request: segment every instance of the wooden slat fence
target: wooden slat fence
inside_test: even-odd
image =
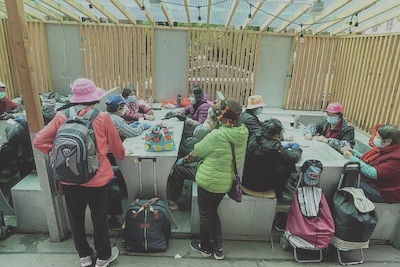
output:
[[[133,85],[136,90],[139,99],[148,99],[151,94],[155,98],[154,83],[154,28],[123,26],[86,25],[81,24],[80,28],[83,52],[83,57],[85,76],[94,81],[96,85],[106,90],[119,86],[121,89],[127,85]]]
[[[246,105],[248,96],[252,94],[255,86],[255,74],[257,71],[257,54],[259,50],[260,37],[259,33],[238,31],[201,30],[191,29],[188,33],[188,46],[187,50],[188,56],[188,89],[194,86],[199,86],[214,100],[216,96],[216,91],[221,91],[225,97],[231,97],[236,99],[243,105]]]
[[[7,29],[6,21],[4,19],[0,19],[0,81],[7,85],[6,91],[8,96],[12,98],[18,95],[17,94],[15,89],[12,67],[12,63],[11,52],[9,48],[8,34]]]
[[[346,117],[355,125],[361,129],[367,131],[378,123],[386,124],[390,123],[400,125],[400,35],[377,35],[375,36],[366,36],[344,37],[340,38],[338,43],[336,59],[336,72],[334,76],[330,90],[331,94],[331,100],[343,103]]]
[[[336,40],[330,37],[309,36],[305,38],[305,43],[300,43],[297,37],[293,39],[293,47],[291,63],[289,67],[289,77],[287,86],[286,99],[284,106],[286,109],[303,110],[321,110],[326,107],[329,95],[327,90],[329,85],[332,67],[332,58],[334,53]]]

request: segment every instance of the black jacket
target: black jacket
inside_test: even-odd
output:
[[[264,192],[274,188],[274,179],[287,179],[290,177],[276,177],[278,167],[284,166],[290,169],[294,168],[294,164],[301,158],[302,153],[302,149],[283,149],[282,145],[279,141],[267,139],[260,134],[257,134],[250,137],[247,148],[242,183],[248,189],[258,192]]]

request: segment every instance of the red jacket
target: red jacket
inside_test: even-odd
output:
[[[89,187],[100,187],[106,185],[108,182],[114,175],[111,165],[106,155],[107,155],[108,150],[122,161],[125,157],[125,150],[123,146],[117,130],[113,124],[108,114],[104,112],[100,112],[94,119],[92,123],[95,135],[96,145],[99,161],[101,163],[94,177],[82,186]],[[67,118],[63,112],[57,112],[52,121],[36,134],[33,145],[44,154],[49,154],[52,148],[54,138],[59,127],[64,123]],[[94,106],[89,106],[89,107],[81,111],[80,115],[85,114],[89,108]]]
[[[376,159],[372,160],[369,164],[374,167],[377,171],[377,179],[364,179],[370,184],[378,189],[380,193],[384,200],[388,203],[395,203],[400,202],[400,143],[395,145],[390,145],[381,149],[380,154]]]
[[[4,98],[0,99],[0,114],[6,111],[10,111],[13,110],[19,106],[19,105],[15,103],[6,96]]]

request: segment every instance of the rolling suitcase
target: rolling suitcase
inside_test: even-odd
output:
[[[156,197],[157,193],[157,183],[156,158],[138,158],[139,170],[139,178],[140,196],[143,195],[142,170],[142,160],[152,160],[153,162],[154,189],[155,197],[148,199],[137,199],[131,203],[129,208],[126,214],[124,235],[125,237],[125,244],[127,252],[159,252],[166,251],[171,234],[171,224],[172,220],[170,216],[166,202]]]

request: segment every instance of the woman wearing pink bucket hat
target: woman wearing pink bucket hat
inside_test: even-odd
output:
[[[348,124],[347,120],[343,116],[343,107],[340,103],[334,102],[328,105],[325,111],[327,114],[326,119],[318,124],[309,124],[303,131],[306,140],[310,140],[317,135],[316,140],[326,143],[335,149],[340,152],[343,147],[353,147],[355,144],[355,140],[354,127]]]
[[[94,229],[95,249],[97,252],[96,266],[106,266],[117,258],[119,251],[117,247],[111,248],[109,237],[107,218],[108,202],[108,189],[107,184],[113,178],[114,174],[113,170],[107,156],[108,150],[122,161],[125,157],[125,151],[117,130],[113,124],[109,115],[105,112],[100,112],[93,118],[92,122],[99,166],[94,176],[87,182],[79,185],[61,182],[61,188],[65,196],[71,228],[71,230],[75,245],[79,255],[81,266],[92,266],[92,256],[93,250],[87,241],[84,222],[85,211],[88,205],[93,219]],[[54,117],[45,128],[38,132],[33,142],[34,146],[43,153],[48,155],[51,151],[53,147],[53,141],[59,128],[67,119],[67,112],[62,109],[67,109],[72,112],[74,108],[76,113],[82,116],[94,108],[94,104],[98,103],[105,94],[104,90],[96,87],[94,82],[85,78],[80,78],[75,80],[72,86],[72,92],[73,96],[70,100],[71,104],[64,106]]]

